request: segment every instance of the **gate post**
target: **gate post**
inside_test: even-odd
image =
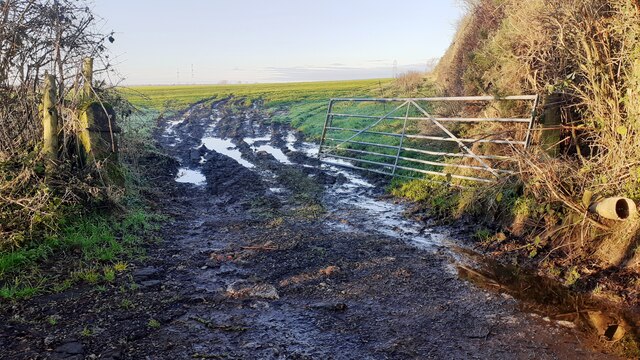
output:
[[[53,162],[57,159],[58,145],[58,113],[56,107],[57,102],[56,85],[56,81],[54,76],[50,74],[45,74],[44,83],[44,94],[42,102],[43,143],[43,152],[47,161],[46,166],[49,171],[54,166]]]
[[[93,58],[88,57],[83,60],[82,73],[84,79],[83,94],[84,99],[87,100],[91,98],[93,94],[92,95],[93,73]]]
[[[540,145],[550,156],[555,157],[559,154],[559,145],[561,138],[562,129],[561,128],[562,122],[561,118],[560,105],[562,101],[561,95],[557,93],[553,93],[545,98],[545,102],[543,108],[543,115],[541,120],[542,126],[540,140]]]

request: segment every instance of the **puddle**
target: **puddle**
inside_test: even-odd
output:
[[[188,183],[196,185],[202,185],[206,184],[206,179],[204,175],[199,171],[186,168],[180,168],[176,177],[174,181],[181,183]]]
[[[317,144],[305,142],[300,142],[298,147],[296,144],[297,140],[295,131],[288,131],[286,139],[286,147],[291,151],[296,151],[301,152],[310,157],[317,157],[319,148]]]
[[[202,143],[207,149],[212,150],[229,157],[233,159],[242,165],[248,168],[254,168],[255,165],[242,158],[241,152],[237,149],[235,144],[231,140],[227,139],[222,139],[214,137],[202,137]]]
[[[443,246],[443,242],[448,236],[446,232],[430,228],[421,223],[406,218],[404,214],[406,207],[402,204],[398,204],[379,198],[380,193],[376,191],[376,186],[360,176],[346,169],[331,165],[322,164],[324,170],[335,175],[340,174],[346,177],[346,182],[334,185],[328,190],[325,200],[325,205],[337,220],[330,224],[335,228],[345,231],[357,230],[378,233],[404,241],[425,250],[431,250]]]
[[[256,137],[247,137],[243,139],[244,142],[251,146],[252,146],[257,142],[263,142],[267,141],[267,142],[271,140],[271,136],[269,134],[268,136]]]
[[[250,146],[253,152],[264,151],[270,154],[277,160],[282,163],[286,164],[291,165],[292,163],[284,153],[279,149],[268,144],[255,145],[258,143],[268,142],[272,140],[270,135],[265,136],[257,137],[247,137],[242,140]]]
[[[637,336],[633,332],[640,320],[629,314],[602,303],[589,294],[576,293],[555,280],[540,276],[513,265],[504,265],[468,249],[452,246],[451,249],[456,252],[457,261],[456,266],[459,277],[471,282],[480,287],[490,290],[508,294],[519,300],[519,304],[523,310],[542,316],[548,321],[552,320],[567,327],[576,327],[594,333],[605,341],[616,341],[627,335],[637,342]]]
[[[297,140],[295,132],[291,131],[290,130],[287,134],[286,143],[287,148],[291,151],[297,151],[295,147],[295,143]]]
[[[292,164],[292,163],[284,153],[279,149],[267,144],[263,145],[261,145],[256,147],[252,147],[253,152],[264,151],[270,154],[280,162],[284,164]]]

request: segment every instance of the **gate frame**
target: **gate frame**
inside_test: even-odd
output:
[[[530,145],[532,132],[539,100],[539,95],[517,95],[504,97],[484,96],[408,98],[334,98],[330,99],[322,132],[318,154],[319,160],[328,164],[364,170],[396,177],[415,178],[414,177],[397,174],[398,169],[451,178],[492,183],[499,177],[501,173],[513,175],[513,171],[493,168],[482,159],[495,160],[514,160],[510,157],[495,155],[476,155],[465,143],[483,142],[514,145],[520,145],[526,150]],[[460,102],[471,101],[476,102],[509,101],[532,101],[530,116],[525,118],[474,118],[436,117],[431,115],[417,103],[418,101],[433,102]],[[485,139],[466,139],[458,138],[441,123],[444,122],[466,122],[471,123],[488,122],[527,123],[526,135],[524,141]],[[338,102],[372,102],[377,103],[402,102],[399,106],[382,116],[378,116],[338,113],[333,113],[333,105]],[[341,145],[350,143],[374,146],[390,149],[397,149],[396,155],[376,153],[364,150],[341,148],[351,152],[387,157],[394,159],[392,164],[331,154],[330,150],[338,150]],[[397,165],[400,159],[424,164],[447,167],[448,166],[488,171],[494,178],[490,179],[452,174]],[[432,151],[404,147],[403,143],[405,138],[414,138],[438,141],[455,141],[463,152],[455,153]],[[416,152],[431,155],[459,157],[469,157],[475,159],[481,166],[458,164],[452,164],[409,158],[401,156],[402,151]],[[445,133],[449,137],[441,137],[421,135],[406,135],[406,128],[408,120],[428,121],[432,123]],[[376,121],[359,130],[332,126],[334,117],[368,118]],[[357,136],[364,133],[400,137],[400,141],[398,146],[357,141],[353,141]],[[385,120],[403,120],[402,133],[377,132],[369,130]],[[345,160],[371,164],[391,168],[390,172],[333,162],[323,159],[325,156]],[[356,132],[346,139],[338,139],[328,138],[326,133],[331,130]],[[420,117],[408,117],[411,107],[416,109],[424,116]],[[390,115],[406,106],[406,112],[404,117]],[[326,146],[326,140],[339,142],[334,146]],[[323,148],[330,151],[324,153]]]

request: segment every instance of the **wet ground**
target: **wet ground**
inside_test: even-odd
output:
[[[383,196],[384,179],[371,178],[339,168],[321,166],[313,156],[315,148],[285,126],[271,123],[258,104],[251,108],[232,106],[225,100],[208,105],[200,104],[175,117],[161,121],[157,134],[158,144],[170,157],[149,156],[142,160],[154,185],[148,196],[155,201],[156,209],[169,217],[160,234],[161,241],[149,248],[148,259],[132,268],[129,276],[119,278],[118,285],[104,290],[87,287],[40,297],[2,309],[7,318],[0,326],[0,359],[64,358],[73,359],[611,359],[618,357],[602,353],[606,340],[588,334],[580,322],[541,315],[514,298],[497,283],[495,289],[478,287],[464,278],[490,284],[490,272],[474,266],[474,254],[460,247],[464,228],[437,227],[404,217],[406,206]]]

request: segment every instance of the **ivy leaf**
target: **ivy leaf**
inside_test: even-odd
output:
[[[627,135],[628,131],[626,127],[622,126],[618,126],[616,129],[616,131],[619,135],[623,136]]]

